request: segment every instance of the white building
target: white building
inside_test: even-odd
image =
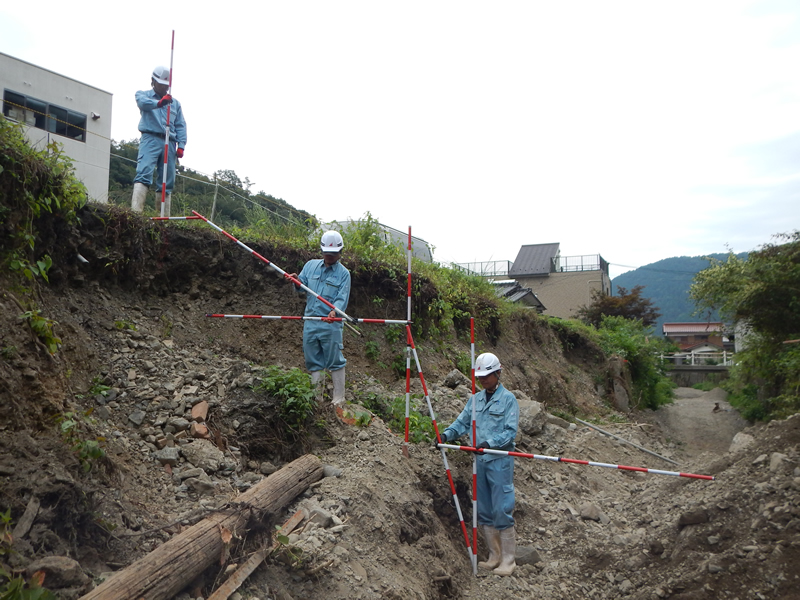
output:
[[[0,87],[3,93],[3,116],[26,125],[26,134],[32,146],[41,149],[54,140],[63,146],[64,154],[72,160],[77,178],[83,182],[87,189],[89,198],[95,201],[106,202],[108,198],[112,94],[2,53],[0,53]]]

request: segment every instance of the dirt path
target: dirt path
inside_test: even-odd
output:
[[[656,418],[666,436],[680,444],[682,450],[692,458],[706,452],[722,454],[727,451],[734,436],[749,425],[726,400],[727,396],[726,392],[719,388],[706,392],[690,388],[676,388],[675,393],[676,398],[673,403],[662,408],[656,414]]]

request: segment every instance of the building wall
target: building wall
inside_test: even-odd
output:
[[[602,271],[580,271],[551,273],[546,276],[525,278],[521,277],[514,278],[523,287],[530,288],[546,308],[544,314],[561,318],[574,318],[578,308],[591,303],[593,290],[602,290],[606,293],[610,293],[611,282],[608,276]]]
[[[26,136],[34,147],[41,149],[54,140],[62,145],[64,154],[72,160],[77,178],[86,186],[90,199],[105,203],[108,198],[111,120],[112,114],[112,94],[7,55],[0,52],[0,91],[9,90],[72,111],[87,115],[85,142],[79,141],[34,127],[26,126]],[[92,119],[92,113],[100,116],[96,119]]]

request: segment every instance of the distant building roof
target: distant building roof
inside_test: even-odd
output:
[[[723,322],[680,322],[678,323],[663,323],[663,335],[669,335],[699,333],[723,333]]]
[[[540,314],[546,309],[538,297],[533,292],[530,288],[523,288],[517,281],[504,281],[500,282],[494,282],[495,290],[496,295],[509,301],[526,305],[535,308]]]
[[[520,249],[518,254],[508,274],[509,277],[516,277],[542,275],[547,275],[552,272],[553,264],[553,260],[559,253],[559,243],[549,243],[543,244],[523,245]]]

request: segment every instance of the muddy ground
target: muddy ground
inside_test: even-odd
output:
[[[339,422],[325,397],[299,434],[288,433],[275,399],[257,388],[268,366],[303,367],[299,323],[206,318],[206,313],[300,315],[303,304],[264,265],[206,226],[152,224],[118,210],[85,209],[78,228],[53,227],[51,284],[24,290],[16,280],[4,279],[0,310],[0,410],[0,507],[19,525],[27,508],[40,504],[26,531],[18,530],[11,553],[1,557],[8,568],[23,572],[41,568],[41,559],[57,556],[77,562],[78,571],[45,579],[61,598],[76,598],[298,456],[313,452],[327,467],[327,476],[273,517],[280,524],[301,507],[322,517],[291,536],[290,547],[261,566],[236,593],[249,599],[328,598],[555,598],[712,599],[798,598],[800,555],[800,416],[767,425],[748,425],[726,403],[722,391],[677,390],[675,403],[659,411],[616,411],[607,396],[609,367],[597,349],[560,336],[536,318],[522,317],[478,331],[477,352],[494,351],[504,363],[503,383],[526,404],[530,419],[517,444],[522,452],[715,476],[713,481],[520,458],[515,469],[519,566],[513,577],[473,574],[440,454],[428,441],[412,443],[405,458],[402,438],[374,402],[405,397],[405,381],[391,364],[404,364],[404,338],[377,326],[363,328],[363,337],[346,334],[349,410],[357,423]],[[457,415],[470,393],[467,385],[444,381],[469,349],[464,330],[419,334],[418,353],[437,421],[445,426]],[[381,273],[356,266],[350,314],[358,317],[404,318],[404,274]],[[259,535],[242,531],[224,564],[216,564],[176,598],[205,597],[254,549]],[[43,316],[54,320],[62,347],[52,358],[20,316],[32,296]],[[470,456],[447,452],[462,510],[471,529]],[[272,247],[255,249],[291,272],[309,257]],[[572,413],[663,457],[659,458],[590,429],[558,419]],[[207,401],[209,439],[192,436],[193,408]],[[99,437],[106,457],[80,459],[80,449]],[[419,377],[412,385],[416,405],[427,414]],[[162,446],[179,449],[174,461],[165,458]],[[414,312],[427,310],[425,297],[415,300]],[[71,415],[78,424],[64,433]]]

